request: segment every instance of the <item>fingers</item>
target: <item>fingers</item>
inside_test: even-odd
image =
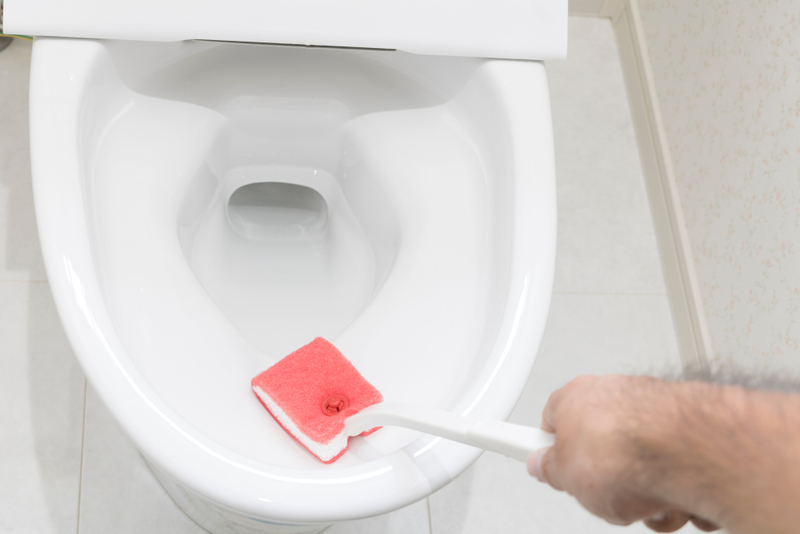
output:
[[[532,452],[528,459],[527,464],[529,473],[541,482],[547,483],[559,491],[564,491],[565,487],[555,459],[556,446]],[[557,434],[557,415],[563,400],[575,392],[573,390],[584,388],[596,381],[598,377],[588,376],[582,376],[574,379],[566,385],[552,393],[543,411],[541,427],[545,431]]]
[[[554,447],[546,447],[532,452],[527,460],[527,468],[530,475],[534,477],[540,482],[548,484],[560,491],[564,489],[560,482],[560,477],[558,474],[554,459],[555,453]]]
[[[544,448],[533,451],[529,456],[526,463],[527,469],[529,474],[540,482],[547,483],[547,481],[541,469],[542,459],[545,454],[551,447]]]
[[[654,399],[660,391],[653,391],[653,379],[619,376],[596,377],[582,376],[573,380],[550,396],[542,414],[542,429],[556,434],[556,442],[553,446],[532,452],[527,459],[527,469],[532,476],[558,490],[569,492],[589,511],[614,524],[628,524],[642,519],[646,526],[655,532],[675,532],[691,521],[700,530],[708,532],[718,530],[716,525],[678,509],[666,508],[677,504],[661,500],[648,484],[643,485],[635,470],[648,468],[649,464],[634,461],[644,457],[637,445],[642,429],[628,422],[660,405]]]
[[[541,428],[547,432],[555,433],[557,425],[556,423],[558,410],[562,401],[573,389],[583,387],[595,381],[598,377],[588,376],[580,376],[574,379],[566,385],[552,393],[543,411],[542,418]]]
[[[676,510],[664,510],[642,521],[647,527],[656,532],[673,532],[683,527],[690,519],[689,514]]]
[[[556,447],[549,447],[544,453],[541,459],[540,468],[544,480],[553,488],[560,491],[565,491],[565,483],[564,485],[562,474],[556,462]]]
[[[528,472],[539,481],[548,484],[555,489],[560,491],[564,491],[564,486],[562,482],[562,478],[555,462],[555,447],[547,447],[532,452],[528,458],[527,465]]]
[[[683,527],[687,522],[691,521],[696,528],[705,532],[711,532],[721,529],[717,525],[699,517],[693,516],[681,511],[672,509],[660,512],[642,521],[647,527],[656,532],[673,532]]]
[[[692,516],[690,519],[694,526],[700,530],[706,532],[710,532],[715,531],[720,529],[720,527],[713,523],[702,518]]]
[[[543,411],[541,425],[542,430],[553,433],[556,431],[556,413],[562,397],[564,393],[563,390],[565,388],[560,388],[551,394]]]

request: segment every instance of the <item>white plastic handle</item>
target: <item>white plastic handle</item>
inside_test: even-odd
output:
[[[380,403],[366,408],[345,420],[345,430],[349,436],[355,436],[366,430],[381,426],[401,426],[500,453],[524,462],[532,451],[554,445],[554,435],[537,428],[514,424],[496,420],[478,420],[459,416],[449,412],[402,403]]]

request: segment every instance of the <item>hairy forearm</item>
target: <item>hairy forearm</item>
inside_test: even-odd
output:
[[[671,503],[676,507],[725,527],[732,533],[768,532],[772,534],[796,532],[800,521],[800,395],[775,393],[700,382],[670,382],[646,379],[636,386],[644,389],[631,400],[638,404],[627,430],[636,466],[631,474],[636,484],[655,498]]]

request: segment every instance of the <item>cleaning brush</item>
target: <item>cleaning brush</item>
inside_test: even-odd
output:
[[[287,356],[253,379],[251,385],[258,398],[282,428],[321,461],[331,464],[347,450],[350,436],[367,435],[382,426],[401,426],[507,455],[523,462],[533,450],[553,445],[554,435],[536,428],[495,420],[464,417],[445,411],[403,403],[382,403],[382,396],[332,344],[321,337]]]

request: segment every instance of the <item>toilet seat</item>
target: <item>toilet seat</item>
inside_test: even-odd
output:
[[[226,521],[289,523],[296,526],[372,516],[416,501],[450,481],[479,455],[476,449],[426,436],[395,435],[383,440],[403,445],[386,454],[379,439],[353,446],[353,459],[327,467],[272,465],[226,446],[181,411],[180,396],[165,400],[166,386],[152,383],[157,377],[131,355],[132,336],[125,339],[120,324],[129,324],[110,295],[129,275],[110,271],[103,251],[117,243],[129,243],[118,232],[105,237],[96,222],[121,213],[97,214],[105,196],[88,185],[90,169],[103,165],[104,154],[95,139],[116,135],[113,126],[124,123],[131,90],[120,82],[120,76],[130,85],[132,76],[121,63],[134,49],[108,51],[115,45],[101,42],[43,39],[36,42],[32,69],[31,130],[37,216],[48,273],[64,326],[91,383],[168,487],[171,483],[190,502],[215,509],[217,530]],[[497,217],[492,235],[497,241],[478,250],[483,257],[493,252],[507,256],[507,269],[491,278],[502,290],[491,339],[479,348],[485,352],[466,373],[463,388],[437,400],[453,411],[503,419],[510,413],[530,371],[543,330],[550,297],[555,250],[555,201],[552,141],[544,69],[540,63],[474,60],[468,76],[436,71],[450,60],[413,58],[398,54],[381,58],[442,92],[448,83],[459,87],[455,106],[470,110],[459,116],[467,122],[449,125],[469,140],[481,144],[479,167],[500,181],[487,189],[487,202]],[[252,375],[266,367],[263,354],[209,304],[208,296],[190,272],[174,279],[193,287],[181,288],[179,301],[198,314],[193,318],[179,313],[170,322],[177,332],[197,331],[198,325],[214,324],[213,333],[225,339],[211,354],[232,351],[253,364],[244,375]],[[373,372],[367,356],[384,342],[385,334],[377,335],[379,319],[395,309],[379,300],[403,294],[402,255],[398,254],[394,270],[383,280],[372,306],[359,315],[364,324],[360,331],[333,340],[370,379]],[[218,114],[198,110],[195,104],[170,104],[170,114],[178,109],[181,120],[169,122],[195,138],[190,144],[195,147],[213,144],[215,137],[201,128],[220,121]],[[159,250],[159,258],[169,258],[162,266],[190,269],[176,236],[171,245]],[[177,194],[158,197],[156,202],[173,203],[170,213],[180,200],[180,187]],[[131,161],[114,151],[111,162]],[[345,52],[365,55],[376,61],[377,52]],[[418,242],[429,245],[422,227]],[[506,220],[498,213],[508,209]],[[47,97],[54,90],[60,98]]]

